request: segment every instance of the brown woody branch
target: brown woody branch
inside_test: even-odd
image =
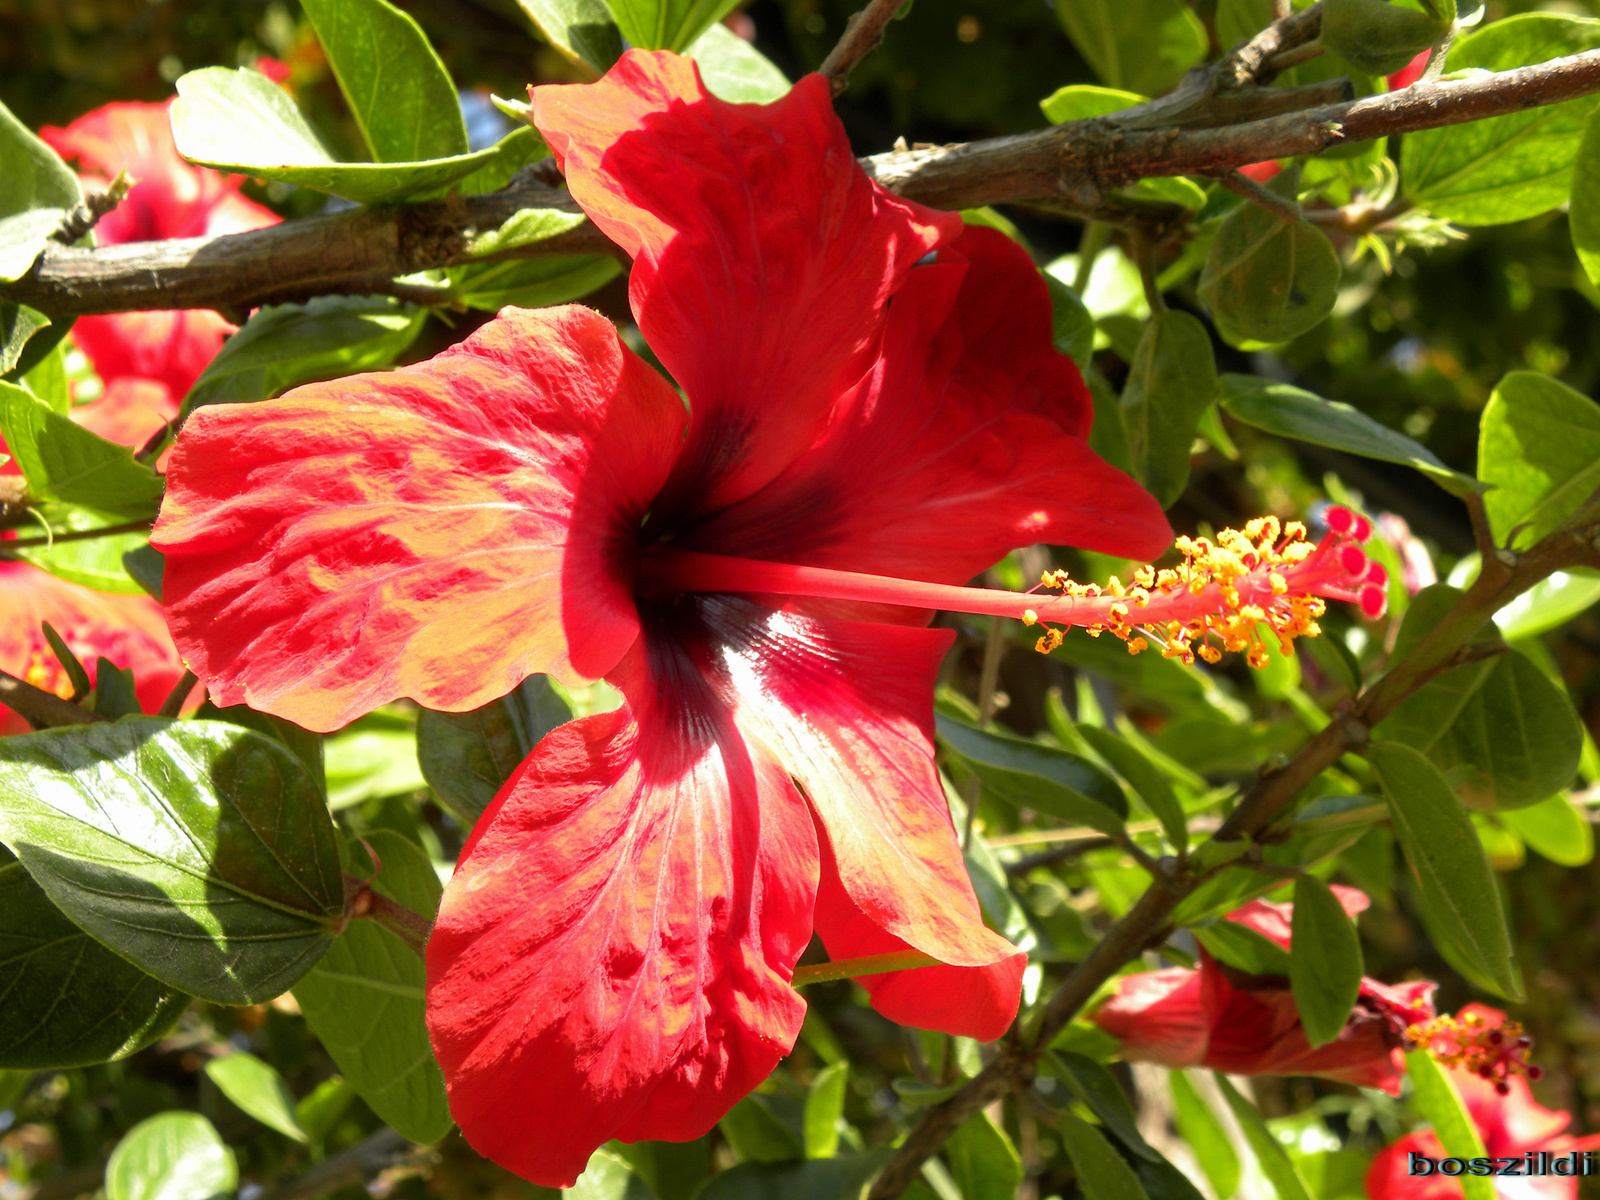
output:
[[[0,703],[22,715],[36,729],[93,723],[108,720],[104,717],[3,671],[0,671]]]
[[[947,147],[889,152],[861,160],[868,173],[887,189],[935,207],[955,208],[1028,200],[1091,218],[1127,225],[1149,216],[1115,192],[1143,178],[1179,175],[1220,176],[1249,161],[1316,153],[1331,147],[1530,109],[1600,92],[1599,50],[1481,77],[1416,84],[1401,91],[1212,126],[1209,121],[1283,103],[1283,96],[1319,102],[1326,91],[1218,87],[1216,73],[1165,98],[1121,113],[1024,134]],[[497,193],[382,210],[356,210],[218,238],[130,244],[87,250],[52,245],[24,279],[0,286],[0,299],[20,301],[56,317],[127,310],[208,307],[232,310],[332,293],[394,293],[396,275],[472,261],[467,247],[473,234],[491,229],[522,207],[551,207],[576,211],[570,196],[528,174]],[[619,252],[588,223],[502,257]],[[1245,70],[1234,63],[1242,50],[1214,65],[1232,79]],[[1306,32],[1309,9],[1275,26]],[[1248,56],[1259,71],[1270,55]],[[1290,38],[1265,39],[1279,49]]]
[[[848,88],[848,75],[855,65],[881,42],[887,25],[908,0],[870,0],[866,8],[852,15],[840,40],[819,67],[818,72],[828,79],[832,94],[837,96]]]

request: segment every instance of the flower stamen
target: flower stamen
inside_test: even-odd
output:
[[[1522,1024],[1512,1020],[1492,1022],[1479,1012],[1469,1012],[1456,1016],[1441,1016],[1406,1029],[1405,1038],[1415,1048],[1425,1049],[1444,1067],[1464,1069],[1491,1083],[1499,1095],[1509,1094],[1511,1077],[1522,1075],[1535,1082],[1543,1077],[1543,1068],[1526,1061],[1535,1040],[1525,1033]]]

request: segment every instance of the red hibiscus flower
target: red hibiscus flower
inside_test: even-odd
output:
[[[1389,91],[1400,90],[1417,81],[1425,71],[1433,50],[1429,49],[1420,52],[1401,70],[1388,76],[1386,82]]]
[[[1435,984],[1423,981],[1390,986],[1364,978],[1354,1011],[1339,1038],[1314,1049],[1308,1041],[1286,979],[1247,977],[1216,962],[1202,949],[1200,969],[1172,968],[1124,977],[1117,992],[1090,1017],[1096,1024],[1122,1040],[1121,1057],[1177,1068],[1201,1066],[1233,1074],[1313,1075],[1397,1093],[1403,1068],[1403,1031],[1435,1016],[1430,999]],[[1227,916],[1289,949],[1292,906],[1255,900]],[[1358,890],[1336,886],[1334,890],[1351,917],[1367,908],[1368,898]]]
[[[168,103],[113,103],[94,110],[65,128],[44,127],[39,136],[66,158],[79,163],[84,183],[103,189],[124,169],[134,182],[126,198],[94,227],[100,244],[221,235],[264,227],[278,222],[277,215],[238,194],[241,180],[187,162],[178,154],[170,129]],[[210,309],[124,313],[81,317],[69,336],[89,357],[110,392],[125,378],[153,380],[167,387],[172,411],[234,327]]]
[[[1564,1133],[1570,1118],[1567,1112],[1546,1109],[1533,1100],[1527,1080],[1513,1070],[1489,1078],[1465,1065],[1449,1069],[1448,1074],[1478,1130],[1488,1157],[1522,1159],[1525,1166],[1529,1154],[1547,1153],[1551,1162],[1579,1151],[1579,1164],[1584,1153],[1600,1145],[1600,1134],[1577,1138]],[[1434,1132],[1425,1129],[1402,1137],[1378,1152],[1366,1175],[1366,1191],[1371,1200],[1461,1200],[1465,1193],[1458,1179],[1435,1172],[1424,1177],[1409,1174],[1413,1154],[1438,1162],[1447,1155]],[[1496,1177],[1496,1194],[1521,1200],[1577,1200],[1578,1185],[1576,1177],[1554,1174]],[[1474,1003],[1463,1008],[1457,1018],[1478,1015],[1491,1030],[1506,1024],[1505,1013]]]
[[[167,553],[168,614],[179,645],[218,703],[244,702],[326,731],[400,695],[455,712],[493,701],[533,672],[614,682],[626,704],[552,731],[508,782],[470,834],[428,945],[429,1025],[457,1120],[479,1150],[540,1184],[569,1184],[603,1140],[688,1139],[704,1133],[790,1050],[805,1008],[788,981],[813,932],[837,960],[914,950],[942,964],[864,979],[877,1009],[901,1022],[987,1039],[1004,1030],[1017,1007],[1024,956],[982,924],[933,763],[930,693],[951,633],[924,628],[930,606],[1100,626],[1131,637],[1125,594],[1016,595],[957,586],[1014,546],[1048,540],[1148,558],[1171,537],[1153,498],[1087,448],[1092,402],[1073,365],[1052,349],[1048,295],[1029,257],[1007,238],[882,192],[858,168],[819,76],[768,107],[712,99],[687,59],[632,50],[600,84],[536,89],[533,113],[587,215],[632,256],[632,311],[687,403],[589,309],[510,310],[430,363],[298,389],[265,404],[200,409],[179,439],[155,543]],[[1171,617],[1174,645],[1187,647],[1182,619],[1245,597],[1289,636],[1309,617],[1303,588],[1359,599],[1369,588],[1358,519],[1344,512],[1343,531],[1314,549],[1266,525],[1213,581],[1146,578],[1145,615]]]

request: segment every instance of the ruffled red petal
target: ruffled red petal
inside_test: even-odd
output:
[[[794,1044],[806,1006],[787,981],[810,936],[818,853],[810,815],[781,767],[741,738],[703,678],[670,643],[645,673],[636,651],[625,671],[641,681],[642,707],[571,722],[547,736],[486,812],[448,887],[428,948],[429,1026],[457,1122],[476,1149],[538,1184],[569,1186],[596,1147],[610,1138],[686,1140],[701,1135],[772,1070]]]
[[[638,528],[681,446],[684,406],[659,376],[623,346],[611,324],[587,308],[567,308],[507,311],[454,348],[420,366],[306,386],[259,405],[202,407],[189,421],[171,460],[168,491],[152,542],[168,554],[164,589],[174,638],[219,705],[245,702],[319,730],[330,730],[400,695],[452,712],[487,703],[536,671],[570,679],[598,677],[614,667],[638,633],[630,567]]]
[[[634,313],[651,347],[688,396],[695,419],[669,498],[686,516],[718,510],[763,485],[806,448],[877,338],[886,303],[919,257],[960,233],[960,216],[927,209],[883,192],[858,167],[821,76],[806,77],[778,102],[766,106],[729,104],[706,93],[693,61],[663,52],[631,51],[597,84],[539,87],[532,94],[535,122],[562,163],[573,195],[600,228],[636,258],[629,284]]]
[[[1176,967],[1130,974],[1119,980],[1117,990],[1089,1016],[1091,1021],[1123,1042],[1119,1053],[1125,1060],[1150,1062],[1173,1068],[1198,1066],[1205,1060],[1211,1029],[1202,1005],[1200,972],[1186,968]]]
[[[684,545],[723,554],[943,582],[963,582],[1015,547],[1041,541],[1074,545],[1136,558],[1156,558],[1171,542],[1171,532],[1156,501],[1128,476],[1100,460],[1085,441],[1092,417],[1091,399],[1074,364],[1053,349],[1048,294],[1032,262],[1016,244],[992,230],[971,227],[933,263],[915,268],[896,297],[871,371],[842,398],[831,425],[807,454],[764,489],[696,530]]]

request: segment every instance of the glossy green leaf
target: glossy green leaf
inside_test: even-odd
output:
[[[935,718],[939,739],[979,777],[986,790],[1010,804],[1036,810],[1075,824],[1082,824],[1111,835],[1119,834],[1127,815],[1126,798],[1114,779],[1090,761],[1062,750],[974,728],[941,714]]]
[[[1521,992],[1498,885],[1470,819],[1436,768],[1417,749],[1394,742],[1378,741],[1369,748],[1369,756],[1388,796],[1393,830],[1419,892],[1424,921],[1434,941],[1472,980],[1510,999],[1520,999]]]
[[[1190,313],[1170,309],[1156,313],[1146,327],[1133,359],[1121,401],[1135,474],[1163,507],[1173,504],[1188,482],[1190,454],[1199,420],[1217,397],[1218,381],[1211,338],[1203,323]]]
[[[344,909],[344,892],[331,823],[317,783],[288,749],[260,735],[223,723],[132,716],[119,722],[50,730],[0,740],[0,788],[8,797],[0,815],[0,836],[50,898],[77,925],[155,977],[189,993],[223,1004],[252,1004],[278,995],[308,969],[333,941],[331,927]]]
[[[1013,1200],[1023,1174],[1021,1160],[1007,1135],[984,1113],[979,1113],[960,1127],[945,1143],[944,1156],[963,1200]]]
[[[95,663],[95,689],[91,696],[94,711],[108,717],[116,718],[141,714],[142,710],[139,705],[131,670],[119,668],[111,660],[100,656]]]
[[[1572,783],[1582,748],[1583,729],[1568,697],[1521,652],[1509,651],[1444,671],[1406,699],[1374,731],[1378,738],[1402,742],[1425,753],[1441,770],[1468,767],[1467,777],[1459,784],[1462,799],[1474,808],[1493,810],[1522,807],[1543,801]]]
[[[35,208],[28,211],[0,217],[0,281],[13,281],[27,273],[51,240],[51,236],[62,224],[67,215],[67,210],[58,208]]]
[[[308,1023],[343,1075],[379,1117],[414,1142],[428,1143],[443,1137],[451,1125],[442,1076],[431,1051],[424,1019],[425,970],[421,958],[396,935],[368,920],[355,920],[340,934],[326,954],[294,987],[294,994]],[[425,853],[398,833],[376,829],[364,839],[383,863],[372,884],[377,892],[430,919],[436,913],[442,888]],[[352,850],[352,872],[366,878],[374,869],[362,851]]]
[[[1195,937],[1215,958],[1250,975],[1289,977],[1292,969],[1291,956],[1275,942],[1257,931],[1239,923],[1223,918],[1190,929]]]
[[[1058,352],[1068,355],[1081,370],[1086,367],[1093,350],[1094,334],[1094,319],[1078,295],[1062,280],[1050,272],[1041,273],[1051,295],[1054,345]]]
[[[1055,1113],[1056,1129],[1075,1169],[1078,1185],[1087,1200],[1148,1200],[1148,1196],[1134,1172],[1098,1128],[1062,1108]]]
[[[210,1059],[204,1067],[206,1076],[235,1106],[258,1121],[294,1140],[304,1142],[309,1139],[296,1118],[294,1097],[277,1070],[253,1054],[238,1052]]]
[[[121,1058],[160,1036],[176,1021],[188,1004],[191,997],[149,976],[84,933],[57,909],[11,854],[0,847],[0,1069],[39,1069],[81,1066]]]
[[[44,314],[25,305],[7,301],[0,303],[0,376],[9,375],[21,365],[22,357],[31,339],[41,331],[51,327],[51,320]]]
[[[1476,481],[1470,476],[1451,470],[1427,448],[1408,437],[1381,425],[1350,405],[1326,399],[1294,386],[1256,376],[1225,374],[1220,378],[1222,407],[1237,420],[1275,435],[1341,450],[1358,456],[1411,466],[1453,494],[1465,497],[1476,491]]]
[[[470,147],[455,88],[443,64],[414,19],[385,0],[302,0],[302,6],[315,30],[374,159],[381,163],[406,163],[464,155]]]
[[[784,73],[754,46],[718,21],[711,24],[689,45],[685,53],[697,62],[707,89],[715,96],[733,103],[769,103],[786,95],[791,85]]]
[[[37,398],[46,402],[56,413],[69,414],[73,406],[65,361],[66,346],[58,343],[49,353],[45,355],[20,377],[19,382]]]
[[[265,306],[255,311],[247,322],[227,340],[191,388],[184,402],[184,414],[205,404],[251,402],[269,398],[302,383],[338,377],[387,366],[414,341],[426,320],[426,310],[385,296],[324,296],[299,304]]]
[[[1332,1041],[1343,1032],[1359,994],[1364,968],[1362,951],[1354,923],[1328,885],[1311,875],[1301,875],[1295,880],[1291,938],[1295,953],[1290,956],[1290,977],[1293,994],[1308,1041],[1314,1048]]]
[[[1255,204],[1240,204],[1223,220],[1212,243],[1198,286],[1200,296],[1210,309],[1221,331],[1232,341],[1284,342],[1312,329],[1331,313],[1342,273],[1338,256],[1326,235],[1307,221],[1284,219]],[[1282,174],[1282,193],[1293,198],[1294,171]]]
[[[1600,111],[1592,111],[1585,119],[1583,130],[1573,162],[1568,214],[1568,227],[1576,254],[1590,281],[1600,287]]]
[[[447,269],[445,273],[453,299],[469,307],[495,312],[507,305],[522,307],[540,307],[570,302],[588,295],[618,275],[623,267],[618,260],[608,255],[579,255],[510,260],[487,264],[468,264]]]
[[[162,492],[162,480],[151,468],[134,460],[132,452],[83,428],[21,386],[0,381],[0,427],[10,451],[27,480],[30,496],[36,500],[52,500],[126,514],[121,519],[154,516],[155,504]]]
[[[774,1113],[767,1097],[759,1093],[752,1093],[739,1101],[718,1123],[719,1129],[741,1162],[760,1163],[779,1163],[793,1161],[808,1157],[801,1139]]]
[[[1479,475],[1493,487],[1483,498],[1496,543],[1524,549],[1555,529],[1600,487],[1600,405],[1549,376],[1530,371],[1509,372],[1494,390],[1481,416],[1479,442]]]
[[[680,52],[735,6],[736,0],[609,0],[618,26],[629,45],[650,49],[667,49]]]
[[[493,144],[497,155],[453,186],[462,194],[469,195],[496,191],[506,186],[523,167],[550,157],[549,147],[537,130],[526,124],[519,124]],[[496,104],[505,104],[498,97],[494,97]],[[520,102],[526,110],[527,102]],[[518,116],[519,121],[527,118]]]
[[[1569,571],[1557,571],[1519,595],[1495,613],[1494,621],[1508,640],[1513,642],[1532,637],[1558,627],[1600,601],[1600,571],[1584,568],[1575,568]]]
[[[204,1116],[188,1112],[168,1112],[143,1121],[133,1127],[113,1151],[106,1166],[105,1191],[107,1200],[217,1200],[232,1193],[238,1185],[238,1171],[234,1155]]]
[[[603,74],[620,58],[624,48],[621,32],[605,0],[518,0],[519,5],[546,41],[572,63],[598,76]]]
[[[839,1124],[842,1119],[847,1092],[849,1060],[841,1060],[817,1071],[807,1091],[803,1116],[805,1152],[807,1158],[820,1159],[832,1158],[837,1152],[840,1136]]]
[[[421,791],[426,785],[417,763],[416,722],[410,710],[389,707],[366,715],[322,741],[328,804],[335,811],[368,799]]]
[[[1159,704],[1167,711],[1199,716],[1213,713],[1214,686],[1202,670],[1151,654],[1130,655],[1122,641],[1106,637],[1094,638],[1079,630],[1072,630],[1051,657],[1129,689]]]
[[[1375,75],[1387,75],[1401,70],[1421,51],[1440,42],[1450,27],[1421,11],[1382,0],[1324,0],[1321,39],[1327,50],[1364,72]]]
[[[1137,1156],[1152,1161],[1159,1161],[1161,1156],[1144,1138],[1138,1129],[1137,1116],[1127,1095],[1116,1078],[1106,1066],[1085,1055],[1069,1050],[1049,1052],[1041,1062],[1041,1068],[1067,1084],[1069,1089],[1123,1145]]]
[[[1413,1087],[1412,1102],[1420,1115],[1429,1122],[1443,1149],[1445,1156],[1465,1159],[1480,1158],[1486,1156],[1486,1149],[1474,1121],[1448,1077],[1427,1051],[1418,1049],[1406,1052],[1407,1073]],[[1498,1192],[1491,1177],[1463,1174],[1456,1179],[1467,1200],[1495,1200]]]
[[[648,1189],[634,1173],[628,1162],[602,1148],[591,1157],[585,1170],[572,1186],[562,1190],[563,1200],[652,1200]]]
[[[76,540],[62,540],[25,547],[8,547],[8,552],[59,577],[102,591],[136,594],[146,589],[128,573],[124,556],[148,546],[148,532],[142,529]],[[142,512],[135,518],[127,509],[109,511],[83,505],[46,502],[31,506],[32,523],[21,531],[32,537],[73,532],[89,532],[118,526],[132,519],[147,519],[148,513]]]
[[[1074,45],[1106,86],[1152,96],[1168,90],[1189,67],[1199,62],[1206,52],[1207,38],[1198,18],[1182,0],[1076,0],[1055,5],[1055,14]]]
[[[4,105],[0,103],[0,281],[15,280],[28,271],[70,209],[78,203],[81,194],[76,178],[53,150],[26,128]],[[9,371],[15,362],[2,368]]]
[[[1187,1071],[1175,1069],[1168,1072],[1174,1111],[1174,1121],[1179,1134],[1192,1151],[1215,1196],[1228,1197],[1235,1195],[1240,1179],[1241,1170],[1238,1156],[1224,1126],[1192,1082]]]
[[[695,1200],[847,1200],[854,1197],[881,1168],[892,1151],[886,1147],[847,1156],[781,1164],[742,1163],[714,1175],[695,1195]]]
[[[499,152],[494,146],[475,153],[412,162],[336,163],[284,90],[256,70],[209,67],[187,73],[177,81],[178,98],[171,110],[172,129],[181,154],[198,163],[261,178],[299,185],[364,204],[394,203],[437,193],[494,160]]]
[[[1076,728],[1078,733],[1131,787],[1161,824],[1169,842],[1181,852],[1188,847],[1187,816],[1165,771],[1142,749],[1110,730],[1080,723]]]
[[[1257,1108],[1239,1092],[1226,1076],[1217,1071],[1213,1076],[1240,1125],[1263,1173],[1280,1200],[1312,1200],[1307,1186],[1283,1147],[1269,1129]]]
[[[1520,837],[1525,844],[1547,859],[1564,866],[1582,866],[1591,861],[1594,855],[1594,832],[1586,816],[1564,795],[1557,795],[1530,807],[1499,813],[1495,818]]]
[[[473,823],[533,747],[549,731],[571,719],[572,712],[543,676],[532,676],[509,695],[477,709],[461,713],[443,713],[422,709],[417,726],[417,757],[422,774],[444,805],[468,827]]]
[[[1409,196],[1421,209],[1466,226],[1496,224],[1527,218],[1556,207],[1570,196],[1573,167],[1587,116],[1595,108],[1595,97],[1587,96],[1557,104],[1533,107],[1504,115],[1408,134],[1402,143],[1401,166]],[[1551,13],[1525,13],[1494,21],[1455,41],[1444,66],[1449,73],[1472,69],[1495,71],[1508,70],[1600,47],[1600,21]]]
[[[309,1094],[298,1101],[294,1107],[295,1121],[313,1142],[321,1142],[330,1134],[358,1095],[352,1086],[339,1075],[333,1075],[316,1086]]]
[[[1041,109],[1050,123],[1057,124],[1107,115],[1145,102],[1147,97],[1136,92],[1084,84],[1073,84],[1061,88],[1040,102]]]

